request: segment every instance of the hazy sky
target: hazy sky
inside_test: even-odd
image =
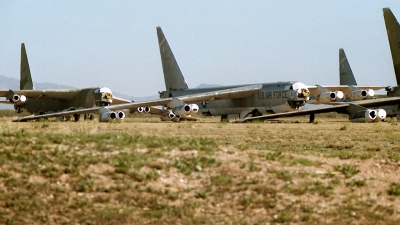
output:
[[[137,96],[149,96],[165,89],[156,33],[156,26],[161,26],[185,77],[190,87],[195,87],[203,83],[229,85],[284,81],[299,81],[311,85],[338,84],[338,48],[344,48],[359,85],[395,85],[394,72],[381,8],[389,7],[400,21],[400,4],[398,0],[367,1],[363,0],[307,1],[303,0],[249,1],[218,1],[212,0],[190,1],[102,1],[98,0],[86,1],[14,1],[0,0],[0,26],[2,31],[0,38],[0,74],[19,79],[20,51],[20,44],[25,42],[33,79],[37,82],[50,82],[78,87],[105,86],[122,93]]]

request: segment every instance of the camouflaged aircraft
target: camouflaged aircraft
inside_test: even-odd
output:
[[[122,111],[113,112],[116,110],[128,109],[138,111],[148,111],[149,107],[161,105],[169,110],[162,113],[163,120],[172,120],[176,117],[187,117],[191,114],[197,112],[198,106],[195,104],[187,104],[181,100],[189,102],[206,101],[211,101],[214,99],[223,99],[229,97],[240,97],[252,94],[261,87],[254,85],[239,90],[234,88],[216,92],[199,94],[166,99],[142,102],[134,102],[115,97],[109,88],[103,87],[80,89],[35,90],[31,75],[24,43],[21,48],[21,73],[20,90],[10,90],[0,91],[0,97],[5,97],[6,101],[1,101],[0,103],[4,103],[13,104],[17,112],[22,112],[24,109],[31,113],[38,114],[17,118],[14,122],[19,122],[53,117],[66,118],[73,116],[77,122],[81,115],[90,115],[93,113],[98,113],[100,122],[106,122],[116,119],[123,119],[126,114]]]
[[[312,86],[308,86],[300,82],[278,82],[274,83],[270,83],[254,84],[260,86],[259,90],[248,96],[243,96],[240,98],[230,98],[211,102],[205,101],[200,102],[198,112],[207,115],[217,115],[221,116],[221,120],[242,120],[247,117],[258,117],[265,114],[273,114],[299,111],[306,103],[310,101],[310,96],[314,96],[312,101],[319,104],[337,102],[342,99],[344,95],[343,91],[350,92],[351,87],[347,85],[338,85],[322,86],[318,85]],[[207,88],[189,88],[170,47],[160,27],[156,27],[162,64],[166,89],[165,91],[159,92],[161,98],[168,98],[180,96],[191,95],[207,92],[219,91],[232,88],[241,89],[249,85],[243,85],[223,86]],[[380,89],[384,87],[374,87],[371,88]]]
[[[315,109],[305,110],[297,112],[284,113],[276,115],[270,115],[241,119],[242,122],[254,119],[270,119],[284,117],[289,117],[303,115],[313,115],[318,113],[322,113],[335,111],[339,113],[343,113],[348,114],[351,122],[372,122],[381,121],[387,117],[385,116],[394,116],[399,113],[400,95],[400,26],[397,20],[389,8],[383,8],[383,12],[393,63],[394,69],[397,82],[397,86],[391,87],[385,87],[387,94],[372,95],[372,90],[362,90],[356,87],[357,83],[355,79],[349,63],[343,49],[339,50],[339,65],[340,70],[339,75],[341,85],[349,85],[354,91],[344,99],[351,100],[361,100],[359,101],[348,101],[333,103],[331,103],[331,106]]]
[[[17,113],[21,113],[25,110],[30,113],[39,114],[39,115],[62,111],[74,111],[83,108],[90,108],[96,106],[106,106],[113,104],[130,103],[131,101],[114,97],[110,89],[106,87],[96,87],[80,89],[69,89],[35,90],[31,74],[27,55],[24,43],[21,46],[20,90],[0,90],[0,97],[4,97],[7,99],[0,102],[0,103],[13,104]],[[123,111],[115,112],[110,111],[101,116],[101,120],[107,121],[110,119],[124,119],[125,115]],[[71,116],[73,116],[76,122],[80,117],[80,113],[72,113]],[[92,115],[86,114],[90,118]],[[65,118],[69,119],[69,115]]]

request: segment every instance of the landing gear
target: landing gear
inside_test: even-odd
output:
[[[84,120],[93,120],[94,118],[93,114],[84,114]]]
[[[228,119],[228,115],[221,115],[221,122],[225,123],[229,122]]]
[[[74,117],[74,121],[77,122],[78,122],[80,118],[80,114],[74,114],[73,117]]]
[[[17,112],[18,113],[22,113],[23,111],[21,106],[14,106],[14,107]]]
[[[313,123],[315,119],[315,114],[313,113],[310,114],[310,119],[309,123]]]

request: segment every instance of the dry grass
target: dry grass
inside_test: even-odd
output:
[[[130,118],[120,123],[76,122],[42,122],[12,123],[8,118],[0,120],[0,224],[7,224],[178,224],[261,224],[274,223],[309,224],[398,224],[400,217],[400,191],[399,172],[400,150],[399,127],[393,123],[355,124],[348,123],[345,117],[318,118],[318,123],[309,124],[306,117],[273,121],[242,124],[220,123],[217,118],[201,118],[199,122],[162,123],[156,118]]]

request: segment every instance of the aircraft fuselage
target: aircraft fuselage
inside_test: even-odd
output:
[[[257,110],[261,114],[287,112],[297,110],[304,105],[309,95],[303,96],[301,94],[301,88],[305,92],[309,92],[304,84],[297,82],[279,82],[277,83],[266,83],[262,84],[262,87],[258,93],[245,98],[218,100],[207,102],[199,102],[199,112],[208,115],[238,115],[238,117],[243,117],[252,111]],[[160,98],[176,97],[186,95],[197,94],[207,92],[217,91],[225,89],[238,88],[245,85],[236,85],[232,86],[227,86],[204,88],[164,91],[160,93]]]
[[[21,111],[21,109],[24,109],[30,113],[35,114],[43,114],[52,112],[56,112],[68,110],[73,110],[79,108],[87,108],[104,105],[109,105],[112,101],[112,94],[107,87],[105,91],[99,91],[105,88],[96,87],[94,88],[89,88],[81,89],[77,94],[70,98],[58,98],[54,99],[40,98],[27,98],[26,102],[22,105],[15,105],[15,109]]]

